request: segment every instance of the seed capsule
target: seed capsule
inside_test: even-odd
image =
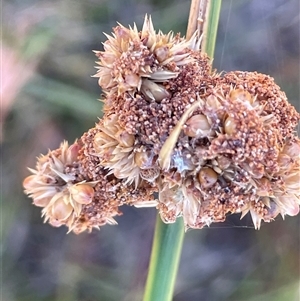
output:
[[[125,80],[126,84],[130,86],[131,87],[139,87],[139,86],[141,82],[141,81],[140,77],[136,74],[129,74],[125,76]]]
[[[50,225],[54,227],[59,227],[63,225],[64,223],[53,218],[51,218],[49,222]]]
[[[103,119],[103,123],[105,128],[114,127],[118,122],[118,116],[116,114],[112,114]]]
[[[211,126],[208,121],[206,117],[202,114],[192,116],[190,119],[188,119],[186,123],[186,127],[184,129],[184,133],[188,136],[193,138],[197,137],[198,138],[203,137],[207,137],[211,132]]]
[[[287,154],[281,153],[278,156],[278,160],[277,160],[280,170],[280,172],[284,171],[286,173],[290,171],[293,167],[293,159],[289,156]]]
[[[198,179],[200,183],[203,188],[209,188],[213,186],[217,181],[218,177],[217,173],[211,168],[207,167],[205,167],[201,169],[198,175]]]
[[[125,147],[129,147],[133,146],[135,139],[134,135],[132,135],[125,131],[121,130],[117,132],[116,137],[116,138],[121,146]]]
[[[236,133],[236,124],[232,117],[227,117],[227,118],[224,125],[225,133],[229,135],[231,135],[235,133]]]
[[[282,153],[287,155],[294,159],[294,158],[299,157],[300,153],[300,141],[298,140],[297,140],[293,142],[288,142],[284,147]]]
[[[34,185],[36,181],[36,176],[34,175],[29,175],[31,176],[27,176],[23,181],[23,187],[27,190],[31,189]]]
[[[75,142],[74,144],[73,144],[68,148],[66,161],[70,163],[71,164],[75,161],[77,160],[78,154],[80,148],[79,144]]]
[[[52,198],[53,197],[47,197],[45,198],[39,198],[33,199],[33,204],[38,207],[46,207],[50,202]]]
[[[230,92],[229,97],[233,100],[240,100],[245,102],[248,101],[249,103],[253,103],[253,98],[249,92],[243,89],[234,89]]]
[[[284,180],[286,184],[286,186],[291,187],[295,187],[295,189],[300,189],[300,175],[299,168],[297,168],[297,170],[295,172],[287,174],[288,175],[284,176]]]
[[[218,111],[222,106],[218,99],[215,95],[212,94],[207,97],[206,102],[207,107],[208,107],[214,110],[214,111]]]
[[[65,197],[65,196],[60,198],[53,204],[51,209],[52,217],[57,220],[60,221],[66,220],[71,214],[73,210],[73,208],[70,203],[66,203],[64,199]]]
[[[108,88],[109,87],[112,85],[112,78],[110,74],[111,73],[107,73],[105,74],[104,74],[99,78],[98,83],[100,87]]]
[[[144,79],[142,82],[141,91],[144,95],[147,100],[150,101],[154,101],[159,102],[166,98],[170,97],[170,93],[167,91],[163,85],[156,84],[156,83],[150,80]]]
[[[101,63],[102,65],[106,65],[106,66],[111,68],[112,67],[114,62],[115,62],[115,56],[109,53],[105,52],[103,53],[101,53],[97,54],[96,52],[96,55],[99,59],[100,57]]]
[[[278,199],[280,203],[280,207],[282,207],[287,215],[294,216],[298,214],[300,209],[297,196],[293,195],[288,195],[286,196],[282,196],[278,198]]]
[[[228,168],[231,164],[231,160],[228,158],[224,156],[219,156],[216,160],[218,164],[218,167],[222,170],[224,170]]]
[[[286,154],[282,153],[281,152],[278,156],[278,159],[277,160],[280,167],[284,167],[290,165],[288,164],[292,163],[292,158]]]
[[[97,152],[98,150],[98,146],[100,149],[103,144],[104,146],[106,142],[107,144],[107,140],[108,136],[104,133],[102,132],[98,132],[94,137],[94,145],[96,149]]]
[[[164,61],[168,58],[169,54],[169,47],[167,46],[164,46],[157,48],[154,53],[155,53],[156,57],[159,62],[163,62]]]
[[[135,163],[138,167],[143,169],[148,168],[150,168],[153,164],[153,153],[149,150],[148,150],[144,152],[139,152],[135,153],[134,159]]]
[[[114,139],[110,137],[104,133],[102,132],[100,132],[96,134],[94,138],[94,146],[96,153],[103,155],[105,153],[108,157],[112,152],[114,148],[115,148],[118,143],[117,140]]]
[[[94,188],[87,184],[76,184],[69,187],[69,191],[73,200],[81,204],[88,204],[92,202],[94,195]]]
[[[272,196],[272,189],[270,181],[266,178],[263,177],[263,178],[257,180],[258,186],[256,193],[258,195],[262,197],[267,197]]]
[[[149,182],[154,182],[155,179],[159,177],[160,172],[159,168],[150,168],[146,169],[142,169],[140,170],[140,174],[141,178],[147,180]]]
[[[131,31],[129,29],[122,26],[118,26],[114,28],[115,35],[119,38],[120,38],[124,41],[128,41],[131,37]],[[126,51],[128,46],[124,49],[121,50]],[[127,44],[126,43],[122,43],[121,46],[122,48],[123,44]]]

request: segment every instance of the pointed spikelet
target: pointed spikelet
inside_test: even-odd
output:
[[[142,178],[146,178],[149,182],[151,177],[153,182],[159,174],[159,170],[158,167],[154,161],[153,153],[145,148],[135,147],[135,139],[134,135],[130,134],[120,127],[116,115],[113,114],[107,117],[102,121],[99,122],[96,127],[97,133],[94,138],[94,145],[96,152],[99,157],[102,166],[106,167],[109,171],[107,175],[112,174],[119,179],[125,179],[125,183],[128,184],[134,183],[137,188]]]

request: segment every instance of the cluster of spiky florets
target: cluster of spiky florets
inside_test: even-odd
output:
[[[241,212],[243,216],[250,211],[255,228],[259,228],[262,220],[269,222],[276,217],[279,213],[293,215],[298,214],[300,202],[300,164],[300,140],[290,134],[283,142],[281,129],[278,125],[278,116],[266,110],[264,104],[257,100],[256,94],[252,95],[244,88],[233,88],[226,84],[221,83],[209,96],[203,99],[199,98],[190,108],[194,107],[190,112],[186,111],[182,116],[180,128],[175,128],[161,150],[159,159],[164,172],[160,190],[159,207],[163,218],[166,222],[175,220],[178,214],[182,214],[187,227],[200,228],[213,222],[221,222],[225,220],[227,214]],[[285,131],[291,133],[294,128],[299,117],[295,110],[290,107],[290,116]],[[280,103],[284,101],[286,106],[290,106],[284,97],[277,99]]]
[[[66,225],[70,231],[77,233],[94,228],[98,228],[105,224],[116,224],[114,217],[121,214],[119,207],[124,204],[128,204],[138,206],[154,206],[158,203],[153,198],[153,186],[145,184],[139,188],[124,182],[109,174],[105,167],[101,165],[98,158],[98,154],[93,146],[96,134],[99,133],[97,129],[92,129],[83,135],[80,140],[69,146],[67,142],[62,143],[59,149],[50,152],[46,155],[40,157],[37,162],[36,169],[28,169],[34,174],[25,178],[23,184],[25,191],[33,200],[33,204],[40,207],[43,207],[42,214],[45,218],[45,222],[49,221],[52,226],[58,227],[62,225]]]
[[[142,91],[145,98],[149,101],[155,101],[162,100],[170,95],[163,85],[164,82],[177,77],[180,71],[180,67],[193,61],[191,51],[200,47],[195,35],[188,41],[183,38],[181,38],[179,34],[175,35],[171,32],[166,35],[160,31],[156,34],[151,19],[146,16],[142,30],[139,32],[136,26],[127,28],[120,24],[114,28],[114,32],[112,36],[106,35],[108,39],[104,44],[104,51],[94,51],[99,60],[95,77],[99,77],[99,84],[106,95],[104,110],[111,107],[114,99],[118,104],[117,96],[124,97],[124,93],[133,96],[138,91]]]
[[[269,76],[252,72],[231,72],[222,76],[212,72],[210,59],[198,51],[198,42],[195,36],[189,41],[169,33],[155,32],[150,18],[146,18],[141,32],[136,27],[126,28],[119,24],[105,43],[103,52],[96,52],[99,62],[97,77],[104,92],[104,116],[98,123],[70,147],[65,143],[57,150],[39,158],[36,170],[30,170],[33,174],[24,180],[25,192],[32,198],[35,205],[43,207],[44,219],[57,227],[64,224],[77,233],[107,224],[116,224],[114,217],[121,214],[119,207],[126,204],[141,207],[156,206],[164,223],[172,223],[179,217],[183,217],[186,228],[201,228],[214,222],[223,222],[228,214],[241,213],[242,217],[250,211],[255,228],[259,228],[262,220],[269,222],[279,215],[295,215],[299,212],[300,198],[300,141],[294,133],[300,116],[288,102],[285,95]]]
[[[95,193],[94,187],[97,185],[97,181],[79,181],[77,176],[79,164],[77,160],[80,145],[76,142],[69,147],[67,142],[63,142],[58,150],[50,151],[47,155],[39,157],[36,166],[36,170],[30,169],[33,175],[29,176],[24,180],[23,185],[27,194],[32,198],[35,205],[43,208],[42,215],[45,216],[45,221],[49,221],[52,226],[59,226],[65,224],[69,226],[73,224],[75,219],[81,214],[82,206],[91,203],[94,197]]]

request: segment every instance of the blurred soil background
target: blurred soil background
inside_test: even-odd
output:
[[[156,215],[155,209],[123,208],[124,215],[118,218],[119,226],[104,226],[100,231],[94,231],[90,234],[66,234],[67,228],[53,228],[42,221],[39,208],[33,206],[22,190],[22,179],[29,174],[26,167],[35,167],[36,156],[58,147],[62,140],[73,141],[94,124],[101,115],[101,103],[97,101],[101,93],[96,79],[91,77],[95,72],[95,57],[92,50],[100,50],[105,39],[103,32],[109,33],[117,21],[126,26],[135,22],[140,29],[145,13],[151,14],[156,29],[185,33],[191,1],[153,0],[134,1],[100,0],[54,0],[3,0],[2,4],[1,85],[1,254],[1,292],[3,301],[141,301],[146,276]],[[269,224],[263,224],[260,231],[255,231],[249,217],[240,221],[239,216],[230,216],[226,222],[201,230],[190,230],[186,234],[174,301],[299,301],[300,256],[299,217],[287,217],[285,221],[280,218]],[[242,70],[255,71],[270,74],[287,94],[291,102],[300,110],[299,97],[299,0],[223,0],[214,64],[219,71]]]

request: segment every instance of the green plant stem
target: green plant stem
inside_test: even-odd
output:
[[[171,301],[173,296],[174,289],[184,237],[184,227],[182,219],[178,219],[174,224],[164,224],[161,220],[160,216],[157,216],[153,243],[148,274],[143,301]],[[203,38],[201,51],[207,53],[212,60],[213,58],[217,31],[221,4],[221,0],[202,0],[197,4],[197,0],[193,0],[192,5],[194,9],[191,9],[190,16],[194,21],[189,23],[188,35],[191,35],[191,28],[198,28],[198,32],[203,34]],[[190,24],[196,21],[196,25]],[[195,9],[200,11],[192,11]],[[199,24],[201,25],[199,29]]]
[[[146,287],[143,301],[168,301],[172,300],[175,282],[183,243],[184,233],[184,228],[182,218],[178,219],[174,224],[164,224],[161,220],[159,214],[157,217],[156,224],[149,269]]]
[[[203,39],[201,47],[201,52],[202,52],[206,53],[209,57],[213,59],[214,55],[215,45],[217,33],[220,12],[222,0],[208,0],[210,1],[206,1],[207,5],[204,19],[203,30]]]

